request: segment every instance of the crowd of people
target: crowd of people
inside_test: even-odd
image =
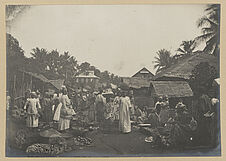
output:
[[[109,121],[113,123],[115,120],[119,122],[119,128],[121,132],[126,133],[130,132],[131,130],[130,113],[131,103],[126,91],[119,92],[115,95],[103,96],[103,90],[100,88],[98,93],[73,94],[69,96],[66,86],[62,86],[61,90],[57,93],[51,94],[47,91],[41,94],[39,91],[35,91],[27,90],[25,93],[25,103],[23,107],[26,114],[26,126],[31,129],[38,129],[37,127],[39,126],[40,120],[50,127],[57,124],[57,129],[62,132],[66,132],[70,128],[70,124],[71,120],[76,113],[80,111],[88,111],[89,115],[88,116],[90,121],[94,121],[100,125],[102,125],[104,121]]]
[[[29,89],[25,94],[25,103],[23,108],[26,112],[26,126],[31,129],[38,129],[40,120],[50,127],[55,126],[60,132],[66,132],[70,129],[73,116],[80,111],[89,111],[87,116],[90,122],[94,122],[103,127],[107,124],[107,128],[111,128],[115,122],[118,122],[118,128],[121,133],[130,133],[132,129],[131,127],[131,123],[138,124],[150,124],[152,128],[161,128],[170,129],[170,135],[169,139],[173,145],[183,145],[192,140],[203,138],[208,135],[209,136],[204,142],[208,140],[215,145],[217,144],[217,111],[216,105],[219,100],[214,98],[210,99],[207,95],[203,95],[199,98],[196,109],[196,116],[193,111],[191,114],[191,109],[184,104],[181,98],[173,109],[169,106],[170,102],[168,96],[160,96],[153,107],[144,106],[139,108],[135,103],[133,93],[128,90],[118,90],[117,92],[110,94],[103,93],[102,89],[95,93],[74,93],[70,95],[69,94],[66,86],[62,86],[61,90],[57,93],[51,94],[47,91],[42,94],[38,91],[32,93]]]

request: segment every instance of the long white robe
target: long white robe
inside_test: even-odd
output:
[[[70,108],[71,107],[71,103],[70,100],[67,95],[62,95],[60,101],[62,104],[61,110],[60,113],[60,117],[58,126],[58,130],[65,130],[70,128],[70,119],[65,117],[62,112],[62,110],[65,110],[66,113],[68,113],[67,116],[71,115],[71,117],[73,113],[72,112]]]
[[[60,102],[57,107],[54,108],[56,108],[53,119],[55,121],[59,121],[60,117],[60,113],[62,105],[62,102]],[[57,99],[61,100],[62,94],[61,92],[59,95],[59,98]]]
[[[124,133],[128,133],[131,132],[131,127],[130,116],[130,112],[129,107],[130,109],[131,105],[129,97],[122,97],[120,98],[119,111],[119,130]]]

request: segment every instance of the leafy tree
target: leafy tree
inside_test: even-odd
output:
[[[83,63],[79,65],[78,69],[80,70],[80,73],[84,72],[88,70],[90,70],[90,63],[86,62],[83,62]],[[92,66],[92,68],[93,68],[93,67]]]
[[[173,64],[173,57],[171,57],[171,55],[170,51],[169,51],[165,49],[160,49],[162,50],[157,51],[157,56],[155,58],[155,62],[154,60],[155,66],[154,64],[154,69],[157,69],[156,73],[158,73],[163,70],[168,68],[169,67]]]
[[[21,48],[19,43],[18,40],[11,35],[7,33],[6,36],[6,50],[7,66],[7,72],[13,72],[17,69],[24,68],[26,63],[26,59],[24,55],[24,50]]]
[[[202,28],[202,35],[198,36],[195,40],[198,42],[205,42],[206,44],[206,45],[203,51],[210,54],[217,55],[219,54],[220,36],[220,5],[218,4],[209,4],[205,10],[206,14],[206,15],[199,19],[198,22],[198,27]]]
[[[30,54],[32,55],[31,60],[32,61],[34,66],[36,66],[39,70],[40,73],[44,73],[47,68],[49,60],[48,62],[48,51],[46,49],[35,47],[37,48],[32,49],[32,52]]]
[[[217,78],[217,72],[215,68],[216,67],[210,66],[208,62],[201,62],[200,64],[196,65],[192,72],[192,75],[190,77],[190,84],[195,94],[201,94],[207,92],[207,90],[211,88],[212,84],[214,79]]]

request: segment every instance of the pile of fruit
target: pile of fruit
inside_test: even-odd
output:
[[[77,146],[87,146],[92,144],[92,139],[91,138],[78,136],[78,137],[73,138],[74,144]]]
[[[66,149],[62,146],[55,144],[56,145],[46,144],[41,144],[37,143],[39,144],[34,144],[29,146],[26,150],[26,153],[44,154],[56,155],[61,153],[65,151],[63,150]]]

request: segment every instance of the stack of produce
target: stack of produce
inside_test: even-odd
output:
[[[49,144],[32,144],[34,145],[30,145],[26,150],[26,153],[37,154],[43,154],[56,155],[64,152],[64,147],[57,144],[53,145]]]
[[[78,136],[78,137],[73,138],[74,144],[77,146],[87,146],[92,144],[92,139],[91,138]]]

